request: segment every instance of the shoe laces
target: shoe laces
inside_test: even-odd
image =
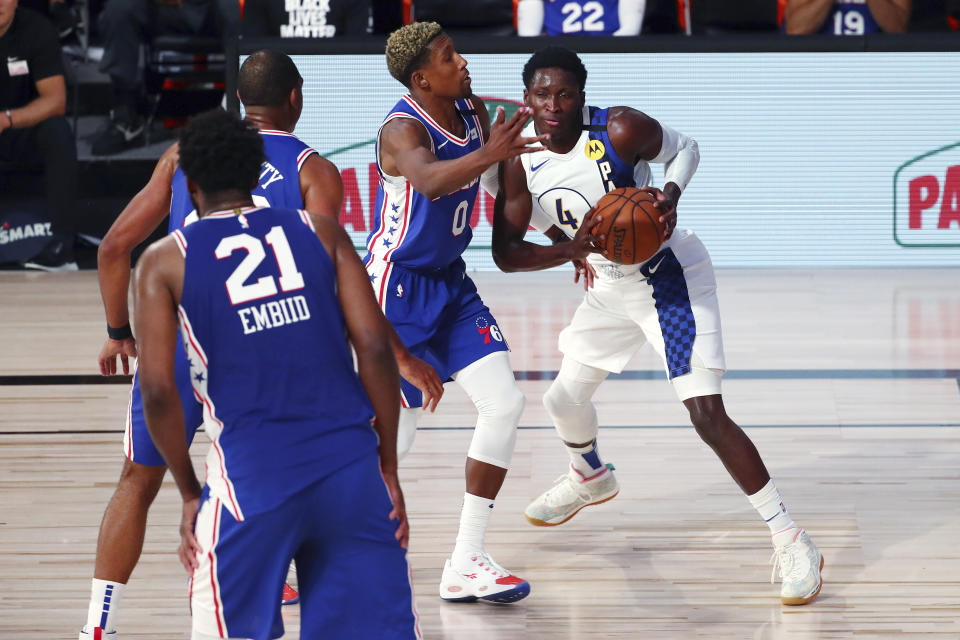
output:
[[[806,572],[804,560],[806,553],[805,544],[799,540],[774,549],[770,561],[772,565],[770,582],[774,583],[776,574],[778,570],[782,582],[796,582],[803,578]]]
[[[588,491],[568,473],[565,473],[556,478],[552,487],[548,489],[544,497],[545,502],[549,505],[554,506],[567,504],[575,495],[585,500],[589,499],[590,495]]]
[[[471,562],[476,563],[477,567],[496,577],[505,577],[510,575],[509,572],[493,560],[489,554],[485,552],[479,552],[470,555]]]

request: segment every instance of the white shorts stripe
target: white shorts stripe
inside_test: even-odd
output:
[[[128,403],[125,420],[124,436],[123,441],[124,451],[127,458],[132,461],[134,460],[134,454],[132,428],[132,412],[133,394],[134,386],[132,381],[128,398]],[[136,379],[137,365],[138,361],[135,359],[133,365],[133,378]]]
[[[196,519],[195,534],[202,549],[197,558],[199,566],[195,569],[191,587],[190,604],[193,620],[193,632],[223,639],[229,637],[223,610],[222,594],[218,579],[218,560],[216,552],[216,546],[220,536],[223,503],[217,498],[210,497],[201,507]]]

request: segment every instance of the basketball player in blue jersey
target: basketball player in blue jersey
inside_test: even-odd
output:
[[[471,239],[470,216],[483,172],[488,190],[496,187],[496,162],[543,148],[526,146],[543,139],[537,136],[523,137],[520,132],[529,115],[523,108],[505,122],[502,109],[491,127],[483,101],[473,95],[466,61],[455,50],[453,43],[437,23],[412,23],[391,34],[386,47],[387,66],[392,76],[409,89],[387,116],[377,135],[376,155],[379,177],[374,226],[367,240],[366,268],[381,308],[407,349],[433,366],[443,380],[456,380],[478,408],[479,416],[466,461],[466,487],[455,549],[444,566],[439,593],[445,600],[513,602],[529,594],[530,585],[501,567],[485,551],[483,541],[492,508],[510,463],[524,399],[515,382],[503,334],[466,273],[462,254]],[[419,390],[403,374],[398,450],[401,456],[410,448],[416,431],[417,409],[424,401]]]
[[[238,94],[246,109],[246,119],[260,128],[267,157],[253,193],[259,204],[305,209],[335,220],[340,210],[343,190],[337,168],[292,134],[302,109],[302,78],[288,55],[265,49],[251,55],[242,65],[238,79]],[[79,639],[94,638],[97,632],[110,639],[117,638],[113,623],[126,585],[141,553],[148,509],[157,494],[166,468],[147,433],[138,382],[134,382],[129,403],[124,440],[124,464],[117,488],[106,509],[101,524],[87,620]],[[169,213],[171,231],[196,218],[182,172],[178,170],[178,148],[176,143],[162,155],[147,186],[126,206],[105,237],[99,251],[99,280],[107,318],[109,336],[99,355],[100,370],[103,375],[116,375],[118,355],[124,374],[129,372],[128,358],[136,356],[136,343],[129,327],[127,298],[132,250],[148,237]],[[185,415],[186,443],[191,442],[197,427],[202,423],[202,412],[190,386],[186,359],[179,356],[178,369]],[[288,588],[283,597],[295,601],[295,593]],[[437,377],[430,388],[443,390]]]
[[[822,556],[805,531],[793,522],[752,441],[725,413],[720,380],[725,369],[715,277],[708,252],[692,231],[676,228],[676,203],[700,163],[696,141],[629,107],[599,108],[585,105],[586,70],[576,53],[562,47],[549,47],[534,54],[523,69],[524,101],[535,113],[528,133],[549,134],[546,152],[508,160],[501,167],[501,186],[495,206],[492,255],[500,268],[507,272],[543,269],[578,260],[578,270],[590,270],[585,298],[558,340],[563,359],[558,375],[544,396],[544,403],[571,458],[568,473],[527,507],[525,517],[536,526],[562,525],[584,507],[611,500],[620,491],[612,467],[604,463],[597,449],[598,418],[590,398],[610,372],[620,372],[645,341],[664,359],[667,376],[700,436],[711,448],[769,526],[782,581],[781,599],[784,604],[806,604],[820,592]],[[626,186],[642,188],[655,196],[665,227],[663,243],[655,255],[640,265],[617,265],[599,254],[594,228],[602,219],[592,208],[607,191]],[[547,248],[524,239],[529,223],[556,242]],[[666,164],[663,190],[651,187],[650,162]]]
[[[295,558],[302,596],[301,637],[407,639],[419,637],[406,558],[408,527],[397,472],[396,442],[399,378],[387,327],[367,283],[368,278],[348,236],[333,219],[299,210],[255,206],[250,190],[262,172],[263,142],[252,126],[230,113],[216,110],[192,120],[181,136],[181,164],[200,220],[151,245],[134,273],[135,315],[140,354],[139,369],[145,416],[154,442],[171,470],[183,500],[180,559],[191,574],[190,599],[194,640],[229,638],[271,639],[284,635],[278,595],[291,560]],[[175,376],[175,352],[186,351],[193,390],[202,401],[207,432],[211,438],[205,487],[201,489],[185,442],[181,396]],[[358,359],[355,373],[351,345]]]
[[[517,4],[517,28],[519,36],[560,36],[565,35],[634,36],[639,35],[643,20],[646,0],[520,0]]]
[[[909,25],[912,6],[911,0],[790,0],[786,3],[784,19],[787,34],[801,34],[818,33],[828,35],[864,35],[874,33],[904,33]]]

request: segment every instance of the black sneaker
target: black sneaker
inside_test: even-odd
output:
[[[112,112],[106,129],[101,132],[93,142],[91,150],[92,155],[112,155],[141,144],[144,131],[144,120],[138,116],[131,114],[128,109],[120,109]]]
[[[28,261],[24,263],[23,267],[51,272],[70,271],[78,271],[78,266],[73,255],[72,240],[68,241],[63,238],[54,238],[45,245],[41,252]]]

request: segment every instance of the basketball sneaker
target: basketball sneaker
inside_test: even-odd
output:
[[[108,632],[106,632],[101,628],[98,627],[88,632],[86,626],[81,629],[79,636],[79,640],[118,640],[118,636],[116,630]]]
[[[553,486],[528,505],[524,514],[527,520],[535,526],[556,526],[564,523],[570,519],[584,507],[598,504],[611,500],[619,493],[619,485],[613,472],[615,467],[608,463],[602,472],[586,479],[571,466],[569,472],[559,477]]]
[[[782,583],[781,594],[781,602],[785,605],[802,605],[811,602],[819,593],[822,585],[821,572],[824,562],[822,555],[804,530],[800,529],[793,541],[775,549],[771,558],[773,569],[771,573],[771,584],[778,569]]]
[[[285,583],[282,592],[282,598],[281,605],[290,605],[298,603],[300,598],[298,591],[287,583]]]
[[[453,567],[450,559],[446,559],[439,589],[441,599],[452,602],[473,602],[479,599],[496,603],[510,603],[518,601],[529,595],[530,587],[528,582],[512,574],[497,563],[485,552],[478,552],[465,558],[466,566]]]

